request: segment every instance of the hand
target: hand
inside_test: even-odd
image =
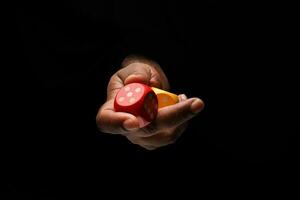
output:
[[[175,142],[184,131],[187,125],[187,122],[203,109],[204,103],[198,98],[188,98],[183,94],[179,96],[180,102],[176,104],[159,109],[156,120],[144,128],[139,128],[139,123],[137,118],[129,113],[117,112],[114,111],[114,99],[118,91],[124,86],[130,83],[136,82],[143,83],[148,85],[166,90],[169,90],[169,83],[164,73],[156,62],[139,58],[128,58],[123,63],[123,67],[112,76],[109,82],[107,90],[107,100],[99,110],[96,120],[99,128],[102,132],[123,135],[133,143],[150,150],[152,150]]]

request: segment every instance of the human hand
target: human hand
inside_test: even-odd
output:
[[[187,122],[203,109],[204,105],[203,101],[198,98],[188,98],[183,94],[179,95],[179,103],[159,109],[157,117],[154,121],[145,127],[140,128],[138,119],[135,116],[128,113],[120,112],[116,112],[114,109],[114,99],[118,91],[127,84],[137,82],[146,84],[152,87],[156,87],[165,90],[169,90],[169,84],[166,76],[157,63],[144,59],[138,59],[134,58],[125,60],[122,68],[113,75],[110,80],[107,89],[107,100],[100,108],[96,119],[98,126],[102,132],[123,135],[133,143],[150,150],[152,150],[175,142],[187,127]]]

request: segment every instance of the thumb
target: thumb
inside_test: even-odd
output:
[[[151,71],[149,67],[145,67],[142,65],[139,66],[141,67],[134,67],[133,69],[129,69],[128,73],[129,73],[127,77],[124,79],[124,83],[125,85],[136,82],[141,83],[143,83],[147,85],[150,85],[150,83],[152,75]]]
[[[151,84],[156,81],[157,82],[156,78],[151,78],[152,76],[152,72],[149,66],[145,64],[141,63],[133,63],[123,68],[113,75],[110,80],[107,89],[108,95],[107,99],[111,99],[114,98],[118,91],[125,85],[136,82],[141,83],[143,83],[147,85],[153,85],[155,84]]]

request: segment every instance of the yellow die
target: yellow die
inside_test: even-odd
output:
[[[158,108],[160,108],[171,105],[175,104],[179,102],[179,99],[177,95],[160,89],[153,87],[152,88],[155,93],[156,93],[158,101]]]

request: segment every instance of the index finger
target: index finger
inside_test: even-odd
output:
[[[100,109],[96,118],[98,127],[103,132],[117,134],[126,134],[130,131],[133,131],[138,129],[139,127],[139,123],[137,118],[133,115],[128,113],[122,112],[116,112],[113,108],[113,100],[109,100],[111,101],[106,102]]]
[[[176,127],[186,122],[195,116],[204,108],[204,104],[202,100],[198,98],[191,98],[186,100],[170,106],[165,107],[159,110],[157,117],[154,123],[151,124],[149,128],[151,129],[155,129],[170,128]]]

